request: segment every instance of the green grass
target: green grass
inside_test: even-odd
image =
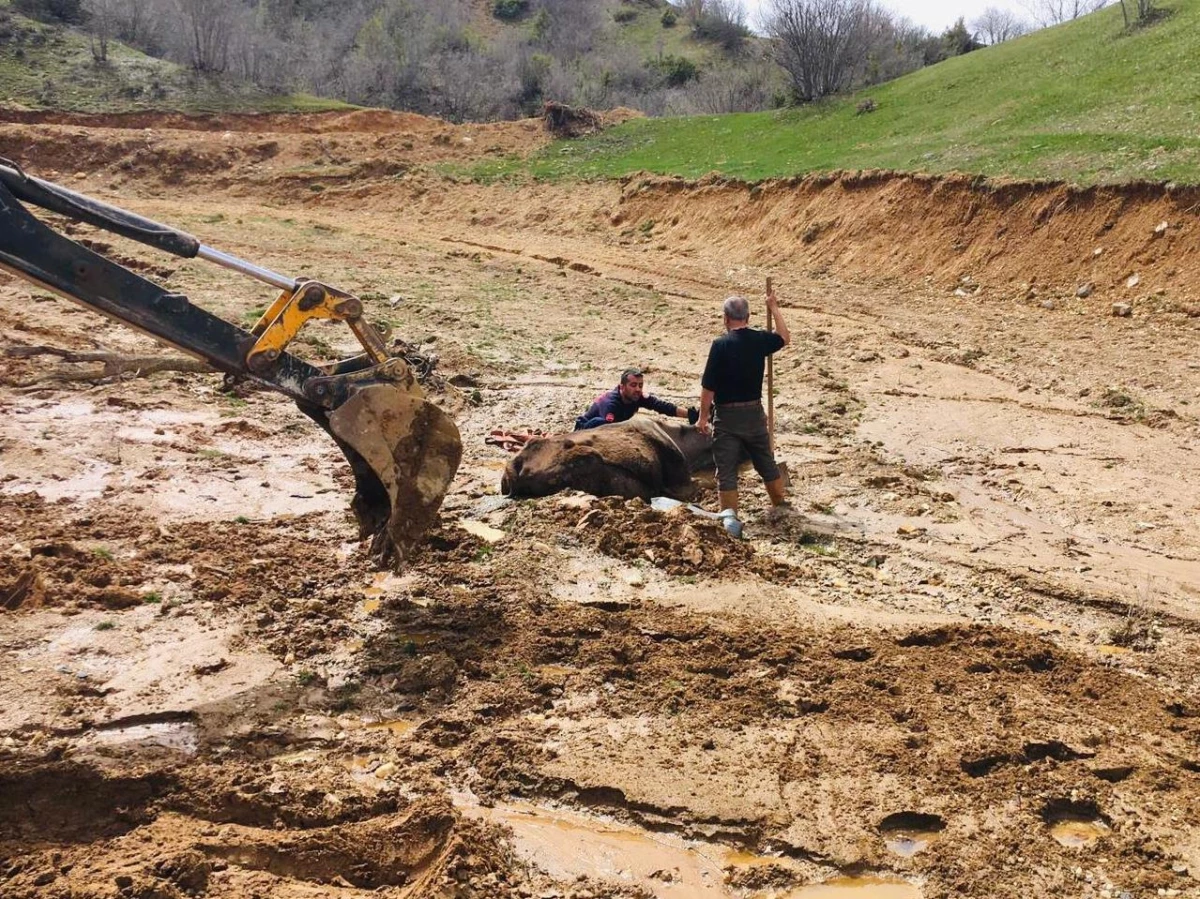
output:
[[[1126,31],[1119,7],[1110,7],[1085,18],[941,63],[852,96],[802,108],[752,114],[635,120],[587,139],[556,143],[528,160],[503,160],[472,170],[475,177],[595,178],[620,176],[641,170],[694,178],[713,171],[750,180],[832,170],[884,169],[1068,180],[1079,183],[1109,183],[1141,179],[1200,183],[1200,68],[1192,62],[1200,56],[1200,0],[1174,0],[1163,7],[1168,15],[1149,26]],[[868,96],[878,105],[875,113],[857,114],[856,105]]]
[[[87,35],[72,29],[45,25],[12,12],[7,1],[0,4],[0,103],[11,108],[91,113],[114,113],[157,110],[197,113],[265,112],[308,112],[356,108],[342,102],[300,94],[283,95],[271,94],[232,79],[201,76],[184,67],[156,59],[114,41],[109,43],[107,64],[97,64],[93,59]]]
[[[606,9],[604,13],[607,19],[606,38],[610,43],[634,46],[647,61],[667,56],[678,56],[687,58],[701,66],[707,66],[720,59],[720,50],[713,43],[696,40],[692,35],[690,26],[680,12],[676,25],[670,28],[663,27],[661,19],[665,7],[652,8],[638,4],[630,5],[620,4]],[[612,13],[618,9],[632,9],[638,13],[632,21],[620,23],[613,20]]]

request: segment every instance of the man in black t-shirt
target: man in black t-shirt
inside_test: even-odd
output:
[[[782,317],[774,291],[769,289],[767,296],[768,309],[776,324],[776,333],[749,328],[749,302],[738,295],[726,299],[723,306],[725,334],[713,341],[702,379],[700,416],[696,427],[703,433],[712,433],[721,510],[738,508],[738,464],[744,450],[750,457],[757,473],[762,477],[774,508],[782,507],[786,502],[781,474],[772,454],[767,421],[762,404],[762,384],[766,358],[790,343],[790,332]]]

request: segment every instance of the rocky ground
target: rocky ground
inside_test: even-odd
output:
[[[0,127],[0,151],[45,176],[195,232],[207,243],[289,274],[315,276],[364,297],[370,317],[439,359],[443,402],[463,431],[465,460],[425,550],[398,573],[371,568],[347,507],[352,476],[336,448],[282,397],[193,371],[113,378],[30,348],[166,354],[145,338],[6,275],[0,282],[0,334],[5,348],[0,427],[0,891],[7,897],[521,897],[1117,896],[1200,895],[1200,697],[1196,688],[1200,579],[1194,295],[1196,213],[1177,190],[1074,193],[1063,187],[861,176],[766,186],[653,179],[582,185],[476,183],[438,167],[542,145],[537,123],[462,130],[424,119],[357,116],[338,123],[117,120],[11,123]],[[561,429],[628,364],[644,366],[650,391],[689,404],[727,292],[759,294],[766,274],[775,278],[795,340],[776,365],[779,444],[801,517],[766,523],[761,488],[747,477],[745,542],[703,519],[580,494],[517,503],[498,494],[506,452],[483,441],[493,427]],[[240,323],[272,298],[249,282],[76,227],[114,256]],[[301,335],[298,352],[327,360],[353,350],[350,334],[328,324]]]

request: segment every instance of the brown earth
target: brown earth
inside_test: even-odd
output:
[[[315,275],[364,297],[370,316],[439,358],[444,401],[464,432],[465,461],[424,552],[398,574],[371,570],[347,509],[351,474],[334,447],[282,398],[198,373],[64,383],[46,357],[5,358],[0,426],[0,893],[6,897],[638,897],[968,896],[972,897],[1200,895],[1200,750],[1197,420],[1197,207],[1194,191],[1154,185],[1089,190],[872,173],[757,184],[636,177],[618,183],[483,185],[438,174],[432,165],[533,149],[546,139],[539,122],[462,128],[393,113],[356,113],[291,119],[12,121],[0,128],[0,152],[42,175],[192,231],[208,243],[283,272]],[[506,453],[483,442],[491,428],[562,428],[629,363],[645,366],[651,391],[690,404],[722,295],[758,291],[774,275],[795,339],[776,364],[778,440],[801,516],[772,526],[761,518],[765,494],[746,476],[746,541],[688,514],[575,495],[512,503],[497,494]],[[35,345],[152,354],[148,339],[6,276],[0,283],[0,333],[6,348]],[[249,283],[106,236],[111,252],[237,322],[270,298]],[[319,359],[351,351],[350,336],[331,325],[300,336],[296,350]]]

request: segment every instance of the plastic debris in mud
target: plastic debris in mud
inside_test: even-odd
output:
[[[504,531],[490,526],[483,522],[469,519],[462,519],[457,522],[458,526],[467,532],[489,543],[496,543],[504,539],[508,534]]]
[[[725,509],[718,513],[710,512],[694,504],[686,504],[687,510],[700,517],[720,521],[728,533],[737,539],[741,539],[743,534],[743,523],[737,518],[735,510]],[[668,497],[652,497],[650,504],[652,509],[661,512],[666,512],[686,505],[682,502]]]
[[[119,747],[128,751],[168,750],[190,755],[195,753],[198,747],[199,735],[197,725],[191,721],[168,720],[154,721],[121,726],[101,726],[84,741],[84,745]]]

